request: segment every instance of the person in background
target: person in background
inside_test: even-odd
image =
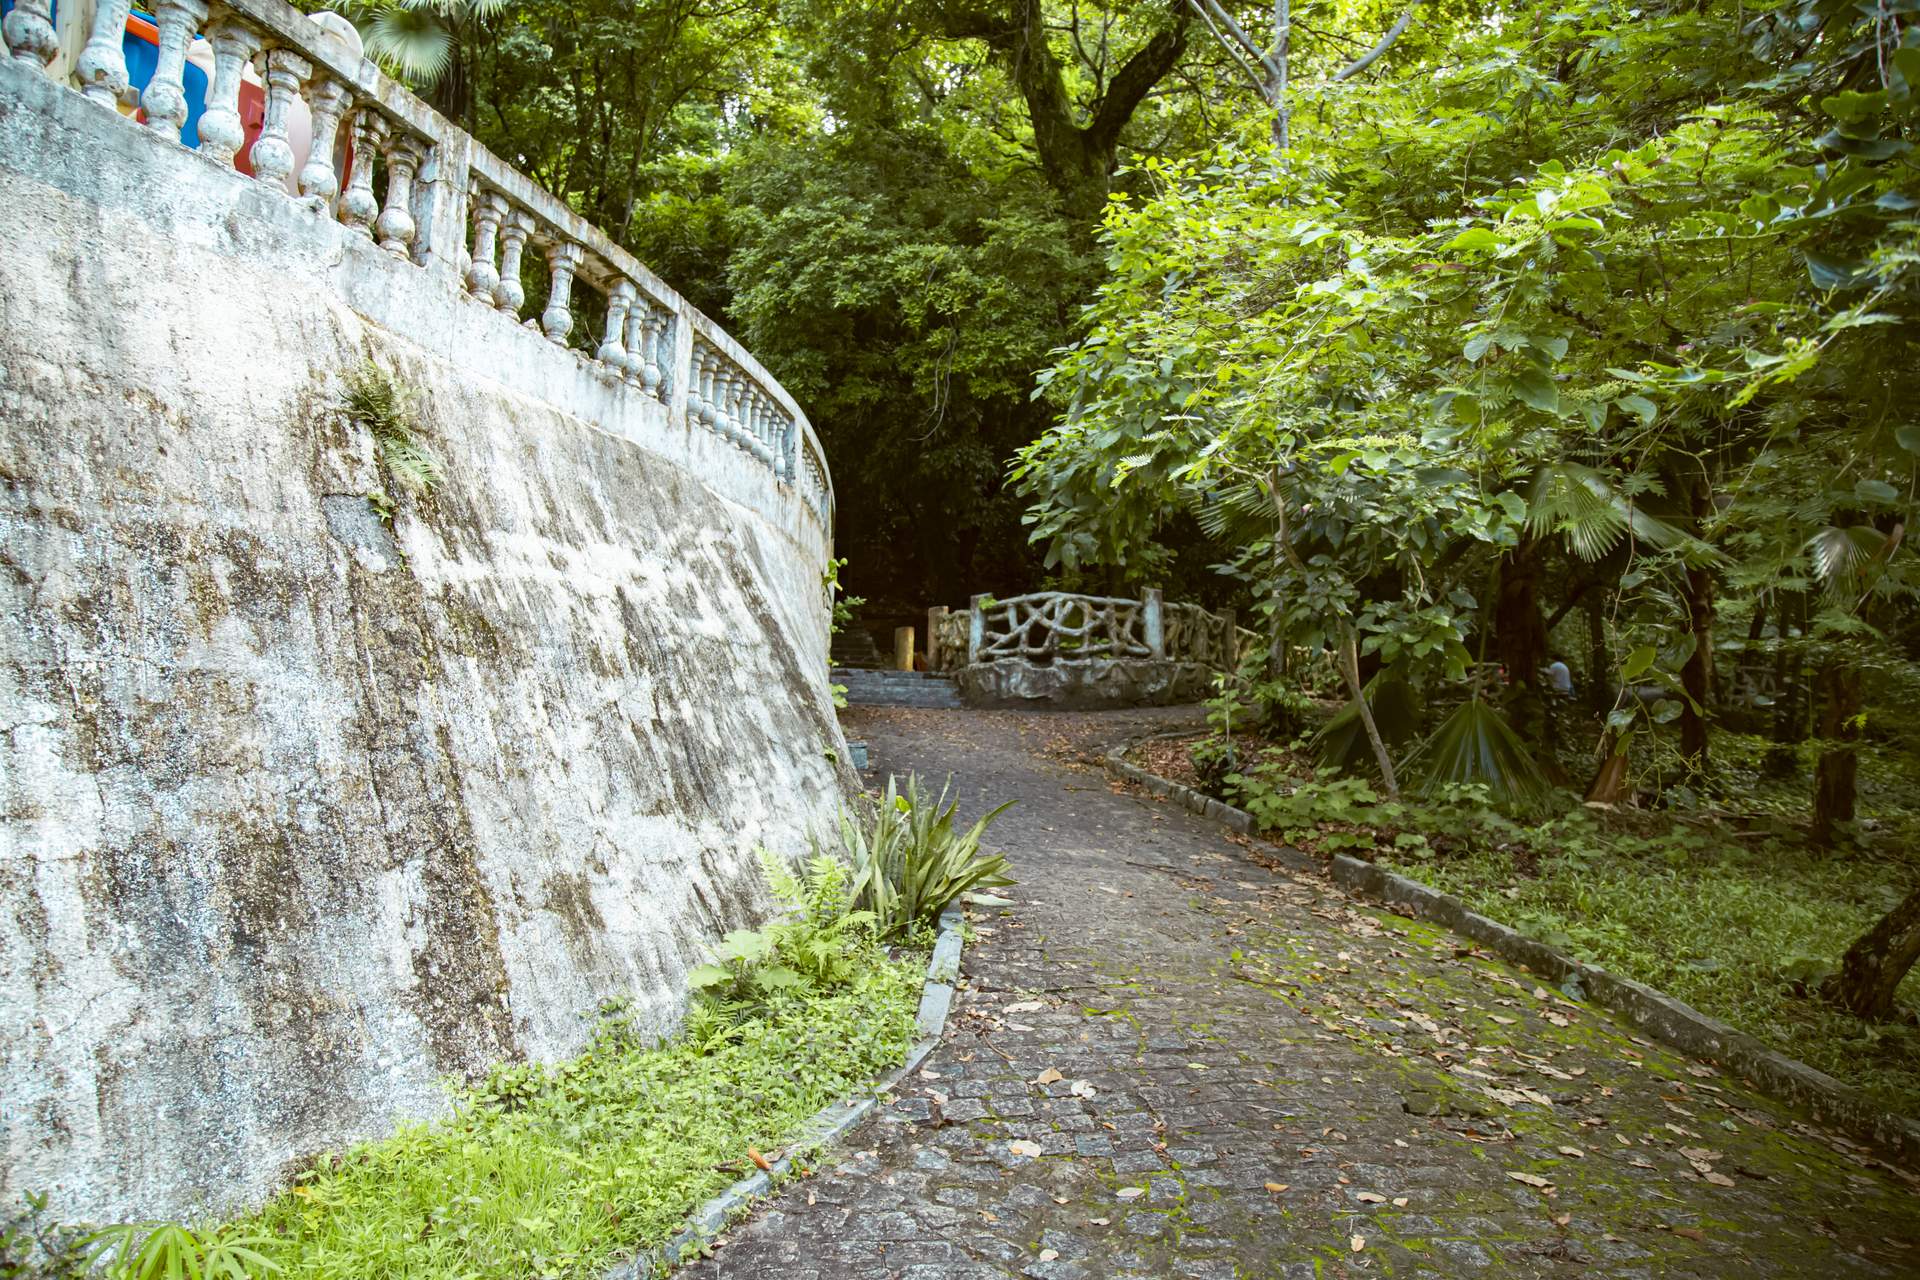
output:
[[[1551,654],[1549,663],[1545,669],[1545,674],[1549,688],[1558,696],[1571,696],[1574,690],[1570,669],[1562,657],[1557,654]]]

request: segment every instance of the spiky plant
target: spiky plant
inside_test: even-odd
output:
[[[1456,709],[1410,755],[1405,766],[1419,795],[1434,796],[1450,785],[1484,784],[1493,803],[1513,811],[1529,812],[1543,809],[1554,792],[1552,785],[1526,746],[1498,710],[1476,695]]]

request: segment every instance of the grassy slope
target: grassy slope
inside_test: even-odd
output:
[[[668,1240],[692,1209],[740,1175],[750,1145],[772,1151],[822,1105],[862,1090],[878,1072],[902,1059],[912,1039],[923,960],[883,963],[852,990],[780,998],[766,1016],[746,1020],[730,1036],[701,1045],[688,1038],[647,1049],[610,1023],[582,1056],[551,1068],[523,1065],[500,1068],[484,1085],[462,1094],[454,1116],[322,1160],[287,1192],[238,1228],[272,1238],[262,1249],[291,1276],[349,1280],[591,1276],[621,1257]]]

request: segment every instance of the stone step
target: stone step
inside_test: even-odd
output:
[[[902,706],[955,709],[962,706],[950,677],[940,673],[909,672],[835,667],[832,673],[832,680],[845,686],[848,704]]]

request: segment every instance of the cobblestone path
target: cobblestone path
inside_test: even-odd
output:
[[[854,727],[872,742],[877,772],[955,773],[967,810],[1017,798],[992,835],[1014,858],[1017,905],[984,914],[965,960],[966,986],[944,1040],[918,1078],[809,1178],[796,1180],[685,1275],[793,1280],[928,1280],[1406,1276],[1799,1277],[1920,1275],[1920,1202],[1913,1184],[1709,1067],[1681,1058],[1448,934],[1355,905],[1321,881],[1260,865],[1257,849],[1178,809],[1113,787],[1087,753],[1177,713],[1042,716],[878,709],[859,710]]]

